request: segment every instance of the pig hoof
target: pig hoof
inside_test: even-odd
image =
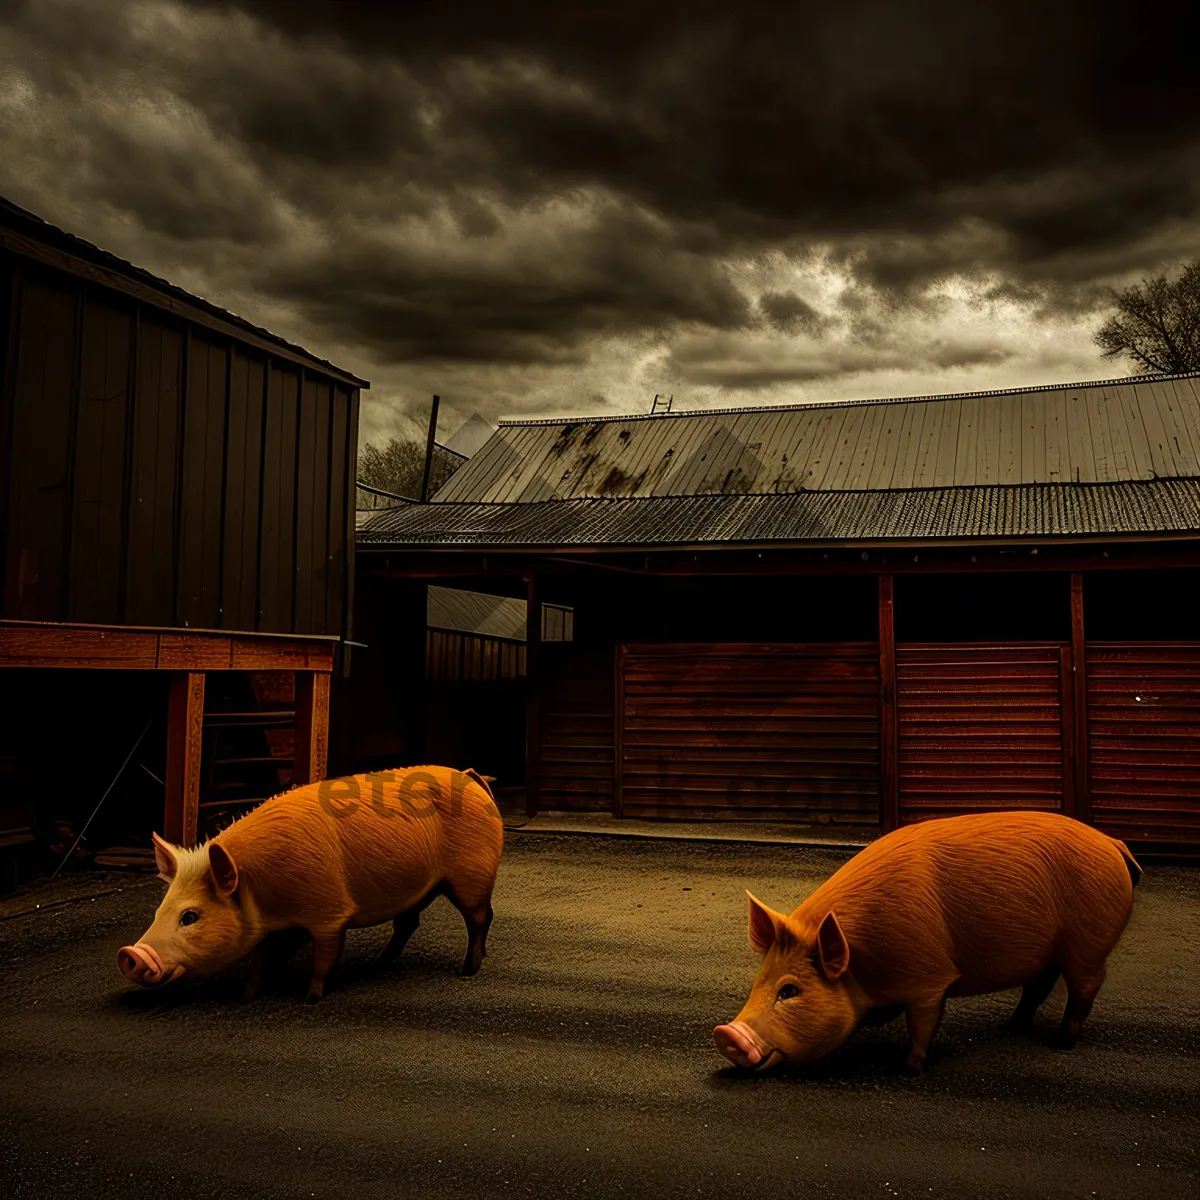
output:
[[[305,1003],[310,1004],[318,1003],[322,998],[322,991],[315,989],[310,989],[306,996]]]

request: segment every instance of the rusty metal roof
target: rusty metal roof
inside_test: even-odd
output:
[[[428,503],[372,513],[357,535],[360,550],[443,547],[469,548],[642,547],[886,542],[1200,533],[1200,478],[1086,485],[1050,484],[932,488],[886,491],[803,492],[788,494],[576,499],[522,503]]]
[[[504,504],[606,497],[629,498],[987,488],[1077,484],[1107,484],[1200,476],[1200,375],[1130,377],[1102,382],[890,400],[700,411],[628,417],[502,423],[494,436],[436,493],[436,503]]]

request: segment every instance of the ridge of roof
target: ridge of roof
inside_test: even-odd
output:
[[[1071,390],[1200,378],[1200,370],[1190,372],[1142,374],[1098,380],[962,392],[940,393],[909,396],[825,401],[699,409],[671,412],[560,418],[505,419],[497,422],[499,428],[596,424],[708,416],[800,411],[846,407],[870,407],[887,405]]]

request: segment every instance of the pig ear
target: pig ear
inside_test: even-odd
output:
[[[157,869],[160,878],[169,883],[173,882],[177,869],[177,859],[175,849],[156,833],[152,833],[152,838]]]
[[[849,963],[850,949],[844,933],[832,910],[824,919],[819,927],[817,942],[822,972],[829,981],[834,981],[844,973]]]
[[[749,934],[751,947],[758,954],[765,955],[774,943],[779,929],[784,919],[780,914],[776,913],[747,891],[746,894],[749,900]]]
[[[231,896],[238,886],[238,870],[232,858],[222,845],[214,842],[208,844],[208,854],[209,866],[218,891],[222,895]]]

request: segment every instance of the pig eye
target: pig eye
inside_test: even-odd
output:
[[[200,913],[194,909],[184,910],[180,918],[180,924],[184,926],[188,926],[193,924],[200,919]]]
[[[800,994],[800,990],[795,984],[785,984],[780,989],[776,998],[777,1003],[782,1002],[796,997]]]

